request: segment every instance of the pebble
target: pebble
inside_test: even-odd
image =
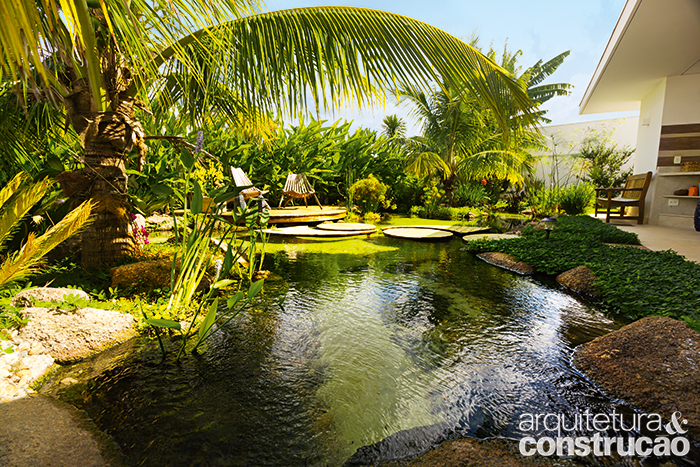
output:
[[[71,385],[76,384],[79,382],[75,379],[70,377],[67,377],[61,380],[61,384],[64,385],[68,386]]]
[[[4,331],[3,339],[8,339],[0,341],[0,379],[0,403],[9,402],[25,396],[34,392],[29,386],[44,376],[54,363],[54,359],[48,354],[46,348],[38,341],[32,342],[18,338],[18,330],[13,330],[9,332]],[[5,353],[5,349],[12,349],[12,353]]]

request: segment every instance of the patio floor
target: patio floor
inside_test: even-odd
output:
[[[635,221],[611,220],[611,224],[623,230],[637,234],[642,244],[648,248],[655,251],[672,249],[685,257],[686,259],[700,263],[700,232],[690,229],[676,228],[647,224],[639,225]],[[603,220],[605,216],[597,216]]]

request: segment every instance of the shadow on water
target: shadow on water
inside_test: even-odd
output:
[[[131,465],[244,465],[339,466],[365,445],[362,454],[382,458],[401,457],[421,451],[443,439],[460,435],[522,437],[517,420],[524,414],[629,411],[597,390],[569,364],[574,347],[619,327],[590,304],[585,304],[547,283],[514,275],[473,259],[458,240],[439,244],[405,242],[381,237],[317,242],[297,240],[270,243],[265,265],[284,280],[267,284],[264,298],[215,336],[200,356],[188,356],[178,363],[171,358],[177,342],[170,342],[170,356],[163,361],[155,343],[143,338],[101,357],[64,370],[85,375],[77,386],[55,390],[61,398],[82,408],[120,445]]]

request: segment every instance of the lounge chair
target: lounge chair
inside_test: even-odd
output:
[[[613,218],[618,219],[637,219],[637,224],[643,224],[644,220],[645,200],[652,176],[652,172],[650,171],[645,174],[640,174],[629,176],[626,181],[624,187],[620,188],[600,188],[596,189],[596,196],[595,215],[597,216],[599,211],[606,212],[606,223],[610,223],[611,213],[611,208],[619,207],[619,214]],[[638,216],[625,216],[625,209],[628,207],[638,207]],[[616,191],[623,191],[619,197],[612,198],[612,193]],[[603,191],[607,192],[607,197],[598,197],[598,193]]]
[[[253,186],[253,184],[243,170],[239,167],[231,167],[232,176],[236,187],[243,187],[247,186],[250,187],[241,191],[246,201],[251,198],[255,198],[266,194],[270,191],[266,190],[261,190]]]
[[[304,201],[306,207],[308,208],[307,198],[313,196],[320,208],[323,209],[321,204],[306,176],[304,173],[296,174],[290,173],[287,177],[282,196],[280,200],[279,207],[281,207],[285,196],[288,198],[284,205],[286,207],[290,200],[301,199]]]
[[[241,193],[236,197],[229,201],[229,208],[232,208],[232,203],[237,202],[244,211],[247,201],[251,198],[255,198],[262,197],[270,191],[268,190],[261,190],[253,186],[253,184],[243,170],[239,167],[231,167],[232,176],[236,187],[250,187],[241,191]],[[262,206],[266,209],[270,209],[270,207],[266,200],[262,199]]]

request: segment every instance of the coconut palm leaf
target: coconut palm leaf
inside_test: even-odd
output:
[[[526,112],[530,105],[521,89],[509,78],[507,73],[467,44],[440,30],[421,22],[389,13],[358,8],[318,7],[271,12],[246,17],[192,34],[162,52],[153,63],[167,66],[173,71],[196,69],[198,74],[190,82],[190,88],[197,84],[206,87],[214,83],[237,91],[247,108],[280,111],[291,117],[313,105],[316,109],[327,110],[350,104],[364,106],[385,96],[387,88],[401,84],[431,90],[426,84],[433,82],[462,83],[491,107],[505,123],[505,118],[497,112],[507,102],[513,102]],[[211,94],[203,90],[196,90],[200,94]]]

